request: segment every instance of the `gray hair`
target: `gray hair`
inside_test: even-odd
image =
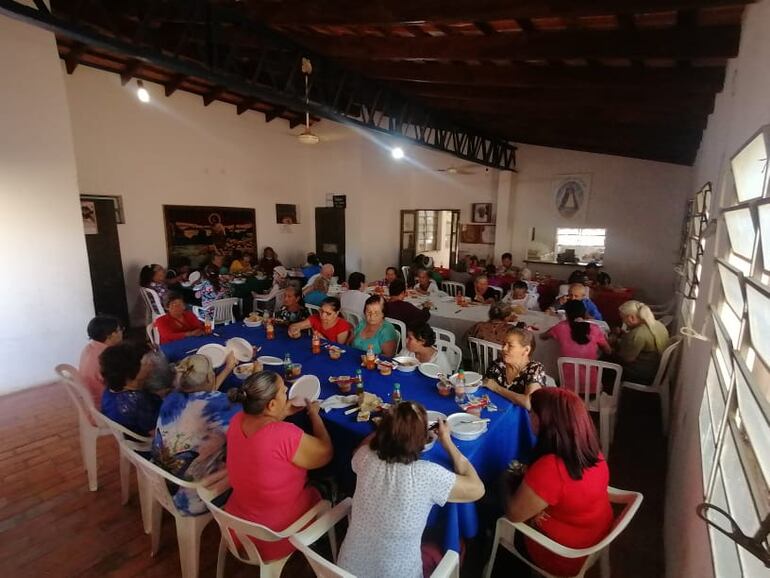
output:
[[[508,318],[512,313],[512,307],[506,303],[500,302],[496,302],[491,305],[488,313],[490,321],[497,320],[504,320]]]
[[[270,401],[276,397],[281,381],[281,377],[276,373],[272,371],[261,371],[251,376],[239,387],[228,390],[228,397],[231,402],[242,404],[245,413],[251,415],[258,415],[262,413]]]
[[[176,365],[176,369],[179,389],[187,393],[204,390],[212,385],[215,379],[214,372],[210,361],[205,355],[195,354],[184,359]]]
[[[619,311],[622,317],[633,315],[640,319],[643,323],[649,327],[653,326],[656,322],[654,315],[648,306],[642,302],[634,300],[629,300],[619,306]],[[654,332],[652,332],[655,341],[656,347],[659,352],[666,348],[667,343],[660,343]]]

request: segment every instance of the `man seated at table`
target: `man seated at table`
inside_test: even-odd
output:
[[[426,269],[419,269],[416,274],[416,282],[414,289],[419,295],[436,295],[439,291],[437,284],[430,276]]]
[[[491,304],[497,300],[498,296],[498,292],[489,286],[489,281],[487,275],[480,275],[473,281],[471,281],[466,284],[466,294],[473,302]]]
[[[520,270],[518,267],[514,267],[512,263],[512,253],[507,252],[502,255],[501,260],[501,265],[497,269],[496,273],[500,276],[511,276],[518,277]]]
[[[342,310],[354,313],[360,317],[363,317],[364,307],[365,303],[369,296],[365,291],[365,277],[363,273],[357,272],[349,274],[348,283],[348,290],[342,293],[340,298]]]
[[[334,266],[329,263],[322,265],[320,273],[313,276],[308,279],[306,284],[303,289],[303,293],[305,296],[313,290],[312,286],[318,279],[323,279],[328,290],[331,280],[334,275]]]
[[[579,300],[583,302],[589,317],[599,321],[604,320],[597,306],[586,296],[587,290],[586,286],[581,283],[572,283],[569,287],[567,295],[558,299],[557,303],[560,305],[569,300]]]
[[[530,293],[529,288],[527,283],[523,281],[518,281],[512,284],[511,290],[504,296],[503,301],[515,307],[518,306],[525,309],[539,311],[538,295],[535,293]]]
[[[421,309],[405,301],[406,293],[406,285],[404,280],[397,278],[390,283],[389,288],[390,299],[385,303],[385,316],[401,321],[408,327],[420,325],[426,323],[430,317],[430,314],[426,307]],[[425,304],[429,306],[429,302]]]
[[[369,284],[370,286],[389,287],[390,283],[399,278],[399,273],[397,267],[388,267],[385,272],[385,275],[383,279],[379,279],[374,281]]]

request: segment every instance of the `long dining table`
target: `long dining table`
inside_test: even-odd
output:
[[[462,411],[452,397],[443,397],[438,392],[435,378],[430,378],[417,371],[406,373],[395,371],[386,377],[373,370],[367,370],[361,366],[361,351],[346,346],[341,359],[331,360],[325,347],[320,354],[312,354],[310,336],[304,335],[298,339],[289,338],[285,328],[276,328],[275,340],[267,340],[264,327],[248,328],[241,322],[217,327],[212,335],[197,337],[190,337],[160,346],[163,352],[173,363],[192,353],[206,343],[225,343],[228,338],[241,337],[260,348],[258,355],[268,355],[283,359],[288,352],[292,362],[302,364],[302,375],[316,375],[321,383],[321,398],[325,399],[338,393],[335,385],[329,382],[330,377],[344,375],[354,376],[357,369],[361,368],[365,390],[389,402],[394,383],[400,383],[403,399],[421,402],[428,410],[435,410],[448,415]],[[477,395],[488,394],[498,411],[483,410],[482,417],[490,419],[487,431],[475,441],[453,441],[474,467],[486,485],[495,484],[513,458],[528,462],[535,441],[531,431],[527,412],[494,393],[480,389]],[[335,455],[330,470],[342,479],[354,479],[350,464],[353,452],[364,438],[374,430],[372,422],[358,422],[355,414],[348,415],[342,408],[321,413],[334,445]],[[447,503],[442,508],[434,507],[429,517],[428,527],[437,529],[443,538],[443,548],[460,552],[461,539],[475,536],[479,527],[479,516],[476,504]],[[452,469],[451,459],[438,441],[432,448],[422,454],[423,458]],[[223,383],[222,390],[237,386],[241,382],[234,374]],[[300,418],[297,425],[304,425]],[[282,367],[274,367],[281,373]]]

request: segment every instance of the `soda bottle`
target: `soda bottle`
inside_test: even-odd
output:
[[[207,335],[211,334],[213,330],[213,311],[210,309],[206,309],[204,315],[204,333]]]
[[[458,373],[458,377],[455,383],[454,390],[455,388],[455,402],[459,404],[463,403],[465,400],[465,377],[464,372],[461,368]]]
[[[366,355],[366,359],[365,363],[367,369],[372,370],[375,368],[375,355],[373,349],[373,345],[369,343]]]
[[[402,397],[400,389],[400,384],[395,382],[391,396],[391,399],[394,404],[398,404],[402,401]]]
[[[320,341],[320,337],[317,331],[314,331],[311,342],[311,349],[313,354],[317,354],[320,353],[321,345]]]
[[[283,365],[285,378],[289,380],[292,376],[292,363],[291,358],[289,353],[286,353],[285,356]]]
[[[272,317],[268,316],[265,321],[266,331],[266,338],[269,340],[273,340],[275,336],[275,329],[273,323]]]
[[[364,394],[364,384],[361,369],[356,369],[356,394],[358,398],[359,405],[363,400]]]

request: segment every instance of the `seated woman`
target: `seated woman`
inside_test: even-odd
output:
[[[598,360],[600,350],[607,354],[611,354],[611,349],[602,330],[595,324],[586,321],[586,310],[582,301],[573,300],[565,302],[564,307],[567,319],[560,322],[541,335],[542,340],[553,338],[559,344],[560,352],[560,357],[569,357],[592,360]],[[571,389],[575,389],[575,371],[574,364],[564,364],[564,382],[560,385]],[[581,386],[585,385],[585,368],[581,368],[580,374],[578,378]],[[591,386],[596,385],[598,371],[594,368],[591,378]]]
[[[416,283],[414,286],[414,290],[421,295],[436,295],[439,291],[437,284],[430,276],[427,270],[422,268],[416,271]]]
[[[530,293],[528,284],[524,281],[516,281],[511,286],[510,290],[502,300],[514,307],[518,307],[527,310],[531,310],[540,311],[538,296],[536,293]]]
[[[288,286],[288,270],[280,265],[273,268],[272,277],[272,284],[269,289],[259,293],[252,291],[252,296],[263,303],[263,304],[273,300],[280,291]]]
[[[224,275],[229,274],[229,269],[224,262],[224,255],[217,253],[211,256],[210,260],[202,272],[205,276]]]
[[[119,320],[111,316],[97,316],[92,319],[87,326],[88,342],[81,353],[78,370],[94,402],[96,408],[101,408],[101,401],[105,388],[105,384],[100,369],[99,357],[106,348],[121,343],[123,338],[123,329]]]
[[[500,359],[490,365],[481,384],[510,401],[529,410],[530,397],[532,393],[545,385],[546,372],[541,362],[530,360],[535,348],[534,336],[529,330],[512,327],[507,331]]]
[[[141,287],[150,289],[155,291],[160,298],[161,303],[164,303],[168,292],[169,291],[166,278],[166,270],[159,264],[144,265],[140,271],[140,278],[139,283]]]
[[[144,353],[140,347],[124,342],[107,348],[100,355],[100,370],[107,388],[102,396],[101,411],[105,416],[137,434],[144,436],[151,435],[155,427],[162,399],[148,392],[143,389],[143,382],[150,367],[142,362]]]
[[[220,276],[211,269],[202,274],[202,279],[196,287],[195,297],[201,299],[201,305],[205,307],[217,300],[222,299],[228,296],[227,290],[220,280]]]
[[[438,423],[438,439],[452,461],[454,472],[428,460],[419,459],[427,438],[427,415],[423,406],[415,402],[403,402],[386,411],[377,430],[359,446],[352,458],[352,469],[358,476],[348,531],[340,550],[338,565],[358,577],[388,577],[421,578],[423,574],[421,555],[421,540],[429,512],[434,505],[443,506],[446,502],[465,503],[478,501],[484,495],[484,486],[473,467],[452,442],[446,422]]]
[[[374,295],[367,299],[364,310],[364,318],[354,330],[350,345],[355,348],[366,351],[370,345],[376,355],[381,354],[387,357],[391,357],[395,355],[399,334],[395,327],[389,322],[385,320],[384,309],[384,301],[380,296]]]
[[[498,292],[489,286],[489,281],[487,275],[479,275],[475,280],[471,281],[466,284],[466,296],[472,300],[473,302],[491,304],[495,302],[498,298]]]
[[[227,434],[227,452],[226,465],[232,492],[224,508],[229,514],[281,531],[290,525],[320,500],[319,492],[307,484],[307,471],[322,467],[331,461],[333,450],[329,435],[319,415],[319,403],[314,402],[307,405],[307,412],[313,435],[304,433],[298,426],[283,420],[300,409],[289,404],[286,385],[279,375],[270,371],[262,371],[248,378],[242,386],[228,390],[228,397],[233,402],[242,404],[243,410],[232,418]],[[288,555],[294,550],[287,539],[275,542],[255,541],[262,557],[269,562]]]
[[[388,267],[385,272],[384,278],[375,281],[369,284],[370,286],[389,287],[391,283],[395,280],[399,278],[399,273],[397,267]]]
[[[638,301],[632,300],[624,303],[618,308],[623,322],[629,330],[618,339],[617,350],[617,355],[619,362],[623,367],[623,380],[644,384],[651,384],[657,371],[661,355],[669,344],[669,334],[665,325],[656,319],[648,306]]]
[[[226,433],[231,419],[241,408],[228,402],[227,395],[217,390],[238,363],[231,351],[228,356],[223,370],[216,376],[208,358],[202,355],[191,355],[176,365],[177,379],[177,390],[166,396],[160,408],[152,449],[152,461],[180,479],[194,482],[224,468]],[[187,515],[198,515],[206,513],[207,509],[195,490],[177,488],[173,494],[174,504]]]
[[[468,331],[467,336],[476,338],[493,343],[504,344],[510,326],[509,322],[516,321],[517,318],[509,304],[502,302],[498,302],[490,306],[488,314],[489,320],[485,322],[479,322],[473,325]]]
[[[284,289],[283,305],[275,314],[275,320],[279,322],[290,324],[305,320],[310,316],[309,312],[302,301],[301,295],[301,291],[296,285],[289,285]]]
[[[239,250],[234,250],[232,253],[232,260],[230,264],[229,271],[230,274],[244,274],[252,272],[251,259],[251,254],[247,252],[245,254]]]
[[[350,324],[343,318],[339,316],[340,306],[340,301],[335,297],[327,297],[322,301],[318,315],[313,315],[303,320],[289,326],[289,332],[290,336],[298,336],[301,331],[305,329],[311,328],[322,336],[330,341],[342,344],[347,343],[352,329]]]
[[[421,363],[433,363],[439,366],[441,372],[448,376],[452,375],[455,370],[444,352],[439,350],[435,347],[436,341],[436,335],[432,328],[427,323],[408,328],[405,347],[398,355],[417,359]]]
[[[273,249],[273,247],[264,247],[262,259],[258,262],[258,268],[264,272],[268,277],[272,275],[275,267],[283,264],[278,260],[277,255]]]
[[[304,293],[304,302],[310,304],[320,306],[326,297],[329,290],[330,282],[328,278],[322,274],[320,274],[314,278],[309,288]]]
[[[182,295],[177,293],[171,292],[167,298],[166,314],[155,320],[154,324],[158,331],[160,339],[160,344],[164,344],[181,339],[186,337],[203,335],[204,325],[192,312],[186,309],[185,303]]]
[[[534,450],[535,457],[516,492],[507,500],[506,517],[513,522],[528,522],[542,533],[562,545],[572,548],[581,548],[593,546],[606,536],[612,527],[613,515],[607,492],[609,479],[608,467],[600,449],[593,423],[581,399],[570,391],[559,388],[544,388],[532,393],[530,418],[533,432],[537,435],[537,444]],[[551,575],[572,576],[577,574],[585,558],[571,559],[558,556],[525,538],[526,551],[533,562]]]

